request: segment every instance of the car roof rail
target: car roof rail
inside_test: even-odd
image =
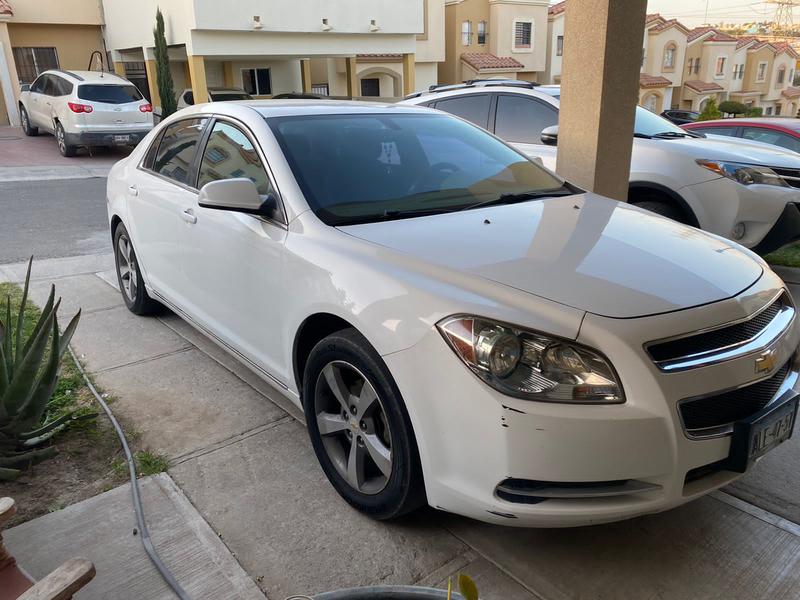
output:
[[[60,69],[50,69],[50,71],[52,71],[64,74],[74,78],[78,80],[79,81],[84,81],[83,77],[71,71]]]
[[[529,89],[533,89],[542,84],[522,80],[510,79],[472,79],[456,84],[437,84],[431,85],[428,89],[410,94],[404,97],[407,99],[419,97],[429,93],[481,87],[492,87],[496,86],[511,87],[517,87]]]

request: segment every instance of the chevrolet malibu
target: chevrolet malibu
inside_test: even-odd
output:
[[[613,521],[672,508],[730,482],[791,436],[797,411],[799,334],[792,300],[782,281],[754,254],[735,243],[626,204],[581,191],[490,134],[458,118],[420,107],[328,101],[252,101],[198,105],[176,113],[153,130],[130,156],[116,164],[108,179],[108,209],[120,289],[129,309],[140,316],[166,305],[229,351],[304,411],[311,442],[324,472],[337,492],[355,508],[381,520],[396,517],[425,504],[485,521],[520,526],[574,526]]]

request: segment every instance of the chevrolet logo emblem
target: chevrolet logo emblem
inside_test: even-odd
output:
[[[763,352],[755,359],[755,372],[758,374],[770,372],[774,369],[776,360],[776,352],[774,349],[770,349]]]

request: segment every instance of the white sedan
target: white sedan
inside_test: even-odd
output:
[[[228,350],[305,411],[311,441],[325,474],[342,497],[354,507],[380,520],[395,517],[425,504],[485,521],[520,526],[572,526],[612,521],[675,507],[730,482],[791,435],[797,410],[799,332],[791,298],[781,280],[757,256],[734,243],[628,205],[580,191],[492,135],[460,119],[421,107],[325,101],[209,103],[181,110],[159,125],[129,157],[116,164],[108,179],[108,208],[120,286],[128,308],[143,315],[165,304]]]

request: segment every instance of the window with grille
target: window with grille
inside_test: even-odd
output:
[[[557,56],[562,56],[563,52],[564,36],[557,36],[556,53]]]
[[[323,84],[312,84],[312,93],[322,96],[329,96],[329,84],[325,83]]]
[[[58,58],[56,48],[52,47],[14,47],[13,52],[14,60],[17,67],[17,73],[20,83],[31,83],[38,75],[47,70],[59,68]]]
[[[471,21],[463,21],[461,29],[462,45],[464,46],[468,46],[471,44],[472,26]]]
[[[531,48],[532,28],[532,23],[519,21],[515,23],[514,44],[515,48]]]
[[[477,43],[480,45],[484,45],[486,42],[486,21],[479,21],[477,28]]]

